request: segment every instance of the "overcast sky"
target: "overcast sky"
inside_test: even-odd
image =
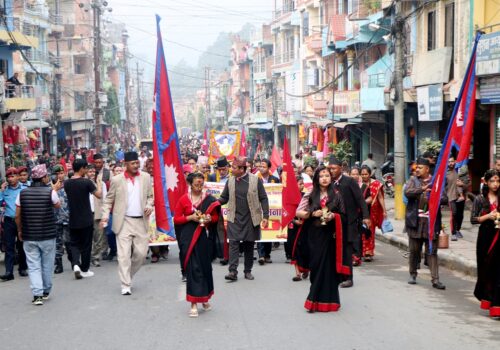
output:
[[[192,66],[197,64],[200,53],[213,43],[220,31],[238,31],[244,23],[249,22],[257,25],[270,20],[274,9],[274,0],[145,0],[107,0],[112,11],[109,17],[113,21],[126,23],[130,37],[129,42],[131,54],[142,58],[144,67],[149,65],[145,61],[155,63],[156,41],[155,14],[159,14],[162,18],[161,26],[167,63],[170,66],[185,58]],[[179,43],[189,47],[184,47],[173,42]]]

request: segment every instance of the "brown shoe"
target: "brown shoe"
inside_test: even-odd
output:
[[[351,280],[347,280],[343,282],[340,285],[341,288],[348,288],[353,287],[353,281]]]
[[[235,272],[228,272],[230,273],[225,276],[225,280],[232,281],[237,281],[238,277],[237,278],[237,273]]]
[[[254,276],[249,272],[246,272],[244,275],[245,279],[250,280],[254,280]]]

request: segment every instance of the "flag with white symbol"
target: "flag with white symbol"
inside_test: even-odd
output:
[[[170,236],[175,237],[173,222],[173,212],[175,203],[177,203],[181,196],[187,193],[187,185],[182,170],[182,164],[173,107],[170,90],[167,70],[162,42],[160,27],[159,24],[161,19],[157,14],[157,52],[155,76],[155,91],[152,118],[153,122],[154,185],[155,210],[157,230]]]

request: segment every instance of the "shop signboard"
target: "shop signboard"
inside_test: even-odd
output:
[[[443,101],[442,84],[435,84],[419,87],[417,89],[417,95],[418,117],[418,121],[441,121],[443,112]]]
[[[476,57],[476,75],[478,76],[493,75],[500,74],[500,32],[496,32],[482,35],[479,41],[477,46]]]

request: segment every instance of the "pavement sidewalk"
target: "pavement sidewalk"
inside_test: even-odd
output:
[[[450,269],[458,271],[471,276],[477,276],[476,251],[476,241],[478,230],[478,226],[473,226],[470,222],[470,210],[466,209],[464,215],[464,220],[461,232],[464,238],[454,242],[451,241],[450,222],[450,212],[448,208],[442,207],[443,224],[445,225],[444,231],[449,234],[450,241],[448,249],[438,249],[439,264]],[[390,244],[404,250],[408,250],[408,237],[406,233],[403,233],[404,224],[404,220],[394,220],[394,199],[386,198],[386,203],[388,212],[388,216],[392,223],[394,228],[393,232],[384,234],[378,229],[376,233],[376,239],[383,242]]]

